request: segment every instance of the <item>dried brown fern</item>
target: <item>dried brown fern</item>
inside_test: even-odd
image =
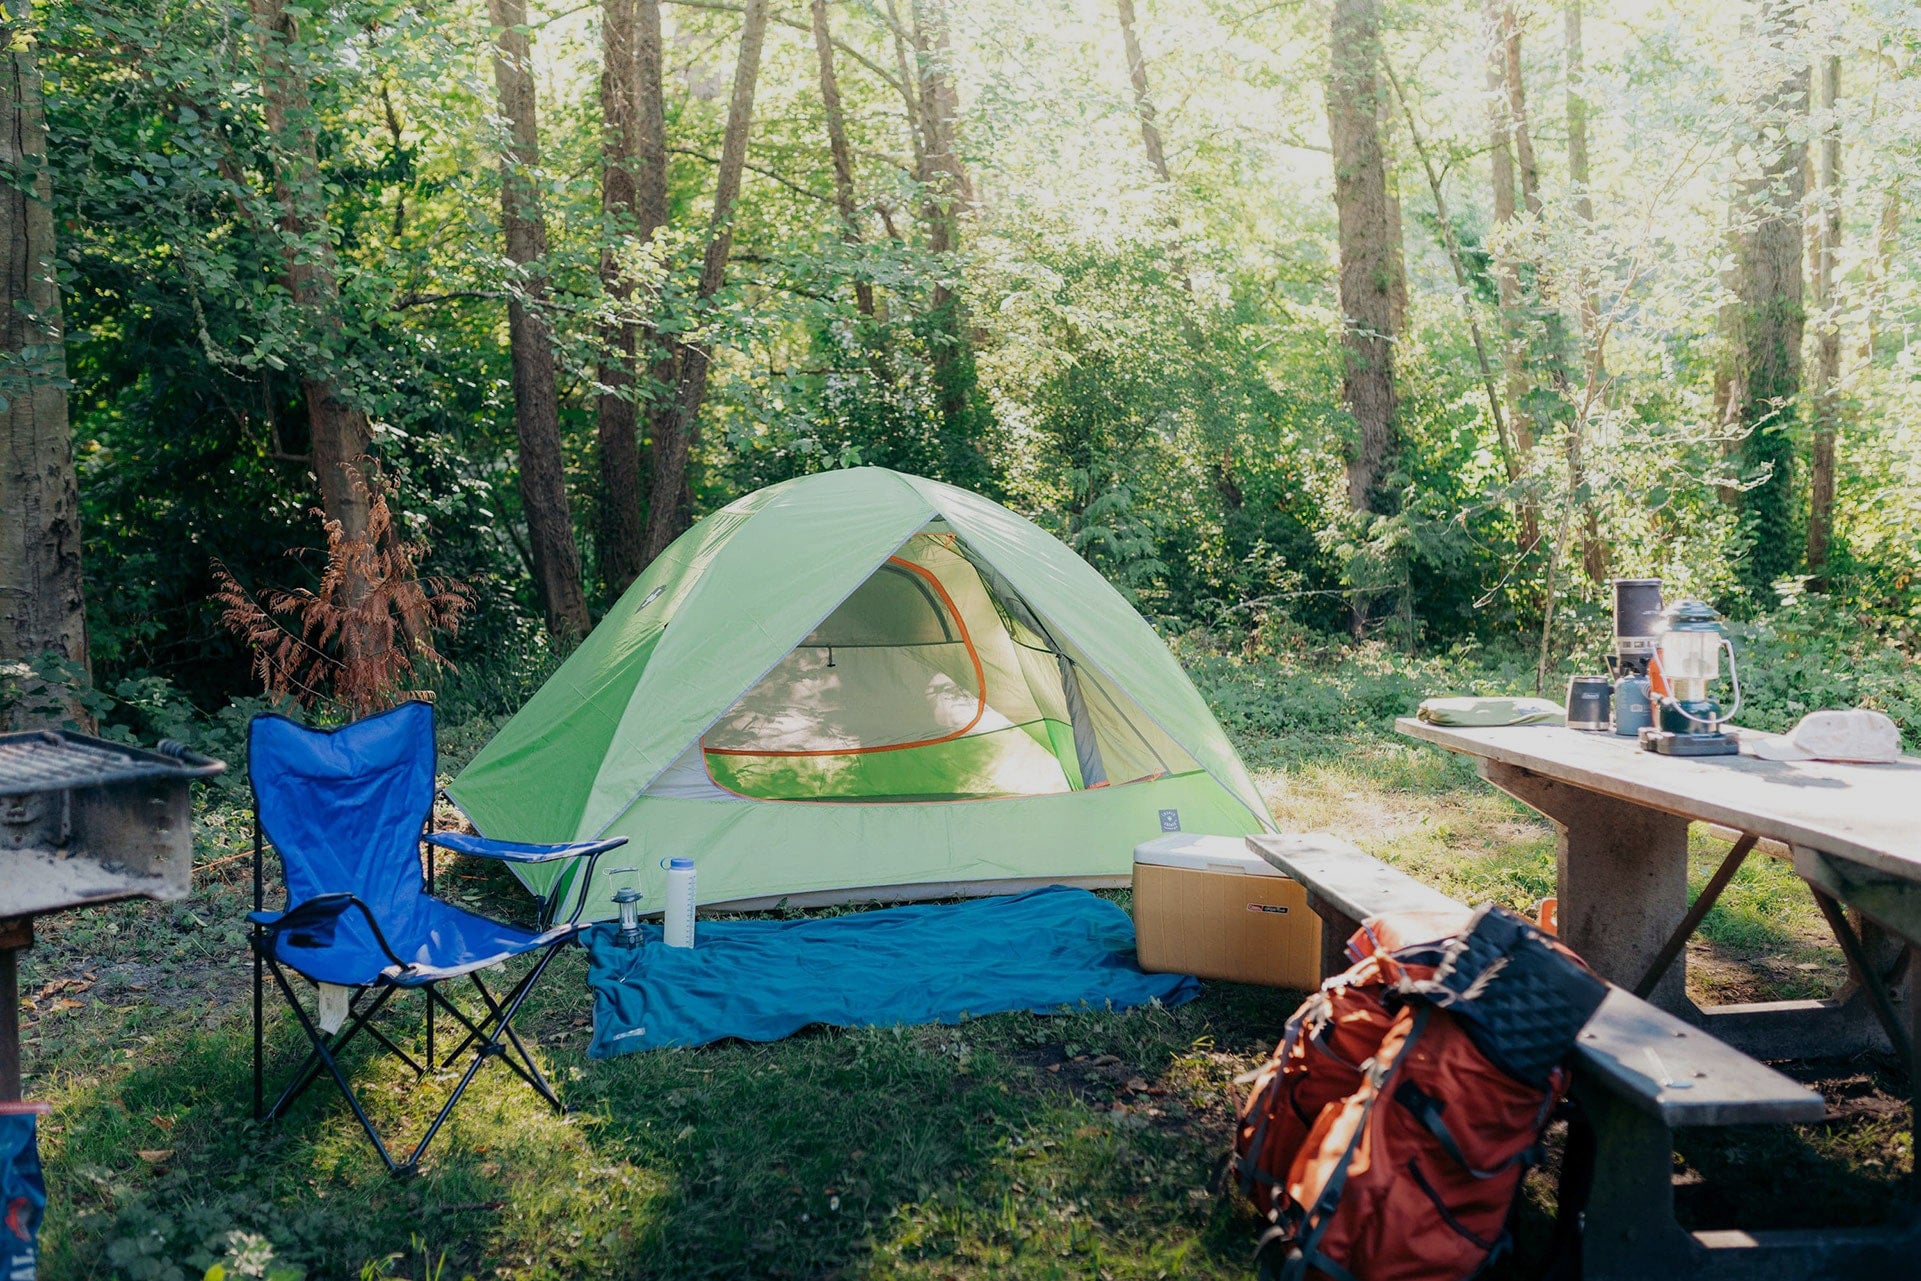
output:
[[[267,589],[251,594],[220,561],[213,564],[223,624],[254,653],[254,671],[269,693],[289,696],[305,706],[334,702],[355,718],[394,704],[421,668],[452,668],[432,643],[437,633],[453,634],[473,602],[466,586],[440,577],[421,578],[415,570],[426,544],[397,538],[383,492],[371,489],[367,530],[359,537],[346,536],[338,520],[322,520],[327,534],[327,561],[316,589]]]

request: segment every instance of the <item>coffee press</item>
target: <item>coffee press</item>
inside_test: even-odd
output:
[[[1613,646],[1606,662],[1616,681],[1613,700],[1613,731],[1619,736],[1636,737],[1641,729],[1653,724],[1652,701],[1648,670],[1657,649],[1663,608],[1661,579],[1613,579]]]

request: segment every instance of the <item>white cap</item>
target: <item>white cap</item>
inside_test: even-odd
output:
[[[1860,763],[1888,763],[1901,759],[1901,737],[1895,723],[1883,713],[1866,709],[1816,711],[1803,717],[1791,732],[1785,735],[1743,733],[1742,747],[1756,757],[1768,760],[1819,760]]]

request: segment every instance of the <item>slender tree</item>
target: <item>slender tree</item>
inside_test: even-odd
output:
[[[1331,24],[1331,66],[1327,92],[1340,258],[1338,288],[1342,316],[1343,396],[1356,428],[1346,459],[1349,503],[1356,512],[1390,513],[1395,509],[1394,493],[1383,484],[1398,451],[1391,311],[1390,237],[1386,179],[1377,114],[1381,52],[1379,0],[1335,0]]]
[[[1524,309],[1519,268],[1507,235],[1517,215],[1513,99],[1509,87],[1509,50],[1515,22],[1510,0],[1483,0],[1484,41],[1486,46],[1485,77],[1490,129],[1489,148],[1495,240],[1492,257],[1499,312],[1505,404],[1518,474],[1526,475],[1537,434],[1535,419],[1531,411]],[[1531,551],[1540,541],[1538,514],[1532,499],[1523,498],[1516,503],[1523,551]],[[1527,164],[1533,165],[1530,146]]]
[[[645,545],[647,562],[660,555],[689,523],[684,498],[690,452],[697,439],[698,420],[707,384],[712,353],[701,341],[676,343],[677,380],[673,397],[659,421],[654,438],[652,479]],[[724,136],[709,234],[697,287],[696,306],[709,306],[723,283],[732,240],[733,219],[748,145],[761,52],[769,16],[768,0],[748,0]]]
[[[338,347],[343,329],[337,267],[318,163],[317,129],[309,88],[313,51],[284,0],[251,0],[265,118],[273,149],[273,178],[283,262],[283,282],[311,332],[306,356],[298,375],[309,422],[311,459],[327,518],[339,521],[344,536],[357,539],[366,533],[370,498],[363,469],[372,434],[366,413],[347,399],[328,366]],[[364,589],[351,581],[343,589],[350,595]]]
[[[1801,206],[1805,195],[1807,151],[1804,135],[1795,126],[1807,108],[1808,78],[1805,67],[1787,72],[1766,94],[1757,111],[1755,147],[1762,169],[1742,182],[1738,191],[1727,412],[1730,424],[1741,438],[1741,462],[1751,486],[1739,496],[1750,547],[1739,568],[1741,580],[1756,601],[1768,602],[1773,582],[1796,569],[1800,547],[1794,528],[1792,424],[1799,395],[1804,312],[1803,248]],[[1797,20],[1789,0],[1762,0],[1761,29],[1776,58],[1786,58]]]
[[[1465,257],[1450,214],[1441,172],[1420,130],[1405,91],[1391,65],[1383,59],[1382,67],[1408,129],[1409,140],[1421,165],[1435,208],[1435,224],[1456,284],[1456,294],[1476,357],[1478,372],[1496,435],[1497,451],[1510,484],[1520,476],[1491,360],[1478,318]]]
[[[634,363],[636,344],[635,327],[619,314],[603,328],[596,403],[600,482],[597,546],[599,574],[609,599],[619,595],[639,572],[642,548],[640,461]],[[636,0],[601,0],[602,67],[601,76],[603,240],[599,268],[603,289],[619,311],[631,298],[632,284],[620,268],[618,250],[623,238],[636,230],[639,157],[637,27]]]
[[[583,636],[590,626],[566,488],[559,425],[554,346],[542,308],[547,299],[546,268],[547,239],[543,214],[533,176],[539,163],[535,89],[524,0],[490,0],[490,14],[497,33],[494,69],[502,116],[510,133],[501,161],[502,216],[507,255],[519,279],[507,302],[519,458],[519,488],[526,521],[534,577],[549,631],[559,636]]]
[[[842,239],[851,246],[860,245],[862,238],[856,203],[853,152],[848,138],[834,61],[834,50],[825,0],[811,0],[811,23],[817,59],[824,116],[835,177],[835,204],[840,220]],[[858,278],[854,284],[857,307],[861,314],[871,319],[876,314],[872,282]]]
[[[1841,147],[1838,110],[1841,75],[1840,57],[1831,55],[1816,64],[1815,175],[1818,198],[1810,224],[1811,300],[1815,329],[1815,349],[1811,366],[1810,409],[1813,419],[1809,481],[1810,503],[1806,550],[1808,568],[1817,586],[1823,586],[1832,533],[1835,486],[1835,443],[1840,424],[1839,382],[1841,345],[1839,318],[1835,309],[1834,284],[1842,231],[1840,179]]]
[[[1864,318],[1859,360],[1864,367],[1872,364],[1878,344],[1881,321],[1886,308],[1895,252],[1899,243],[1903,216],[1903,187],[1898,177],[1883,191],[1874,249],[1865,283]]]
[[[913,99],[918,108],[919,173],[929,252],[940,258],[952,258],[961,250],[963,210],[973,202],[971,183],[960,153],[958,135],[959,99],[953,75],[948,0],[912,0],[912,40],[918,73]],[[945,479],[975,486],[987,485],[991,475],[980,438],[981,410],[972,342],[961,297],[943,269],[931,285],[927,317],[937,408],[941,420]]]
[[[1116,0],[1117,14],[1127,60],[1134,105],[1147,158],[1162,183],[1172,182],[1165,154],[1164,144],[1156,119],[1156,110],[1150,94],[1146,64],[1138,41],[1133,0]]]
[[[25,0],[8,0],[0,25],[0,166],[13,179],[0,188],[0,244],[5,248],[0,323],[0,459],[0,662],[30,660],[50,651],[85,670],[89,658],[84,608],[77,490],[68,416],[61,309],[54,266],[55,242],[41,87]],[[47,708],[22,704],[10,715],[17,729],[58,709],[58,702]]]
[[[1405,233],[1398,172],[1392,96],[1384,86],[1377,90],[1377,127],[1381,141],[1385,182],[1388,244],[1388,279],[1390,328],[1398,338],[1407,332],[1408,285],[1404,246]]]
[[[1577,216],[1584,234],[1592,234],[1594,219],[1588,147],[1588,105],[1586,97],[1582,0],[1568,0],[1564,8],[1564,30],[1568,171]],[[1598,286],[1583,254],[1577,283],[1580,333],[1584,351],[1599,353]],[[1600,535],[1597,506],[1590,500],[1583,505],[1583,567],[1591,583],[1604,583],[1609,576],[1607,546]],[[1577,491],[1586,483],[1584,424],[1578,414],[1569,432],[1570,485]]]
[[[1521,28],[1510,3],[1503,11],[1503,77],[1507,98],[1507,121],[1512,136],[1522,207],[1536,219],[1543,214],[1539,168],[1533,144],[1525,87]],[[1565,403],[1571,386],[1565,321],[1558,307],[1543,304],[1534,270],[1519,271],[1521,300],[1526,324],[1525,339],[1529,348],[1536,348],[1556,397]]]

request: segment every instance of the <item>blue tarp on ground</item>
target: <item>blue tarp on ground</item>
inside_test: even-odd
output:
[[[959,1022],[966,1017],[1015,1010],[1051,1013],[1083,1007],[1123,1009],[1157,1000],[1172,1006],[1194,998],[1201,986],[1192,976],[1144,973],[1136,963],[1133,921],[1123,909],[1082,889],[1051,887],[1007,897],[911,906],[796,921],[702,921],[694,949],[664,947],[659,926],[643,926],[644,940],[637,948],[622,945],[611,922],[586,934],[595,1011],[592,1058],[661,1047],[699,1045],[730,1037],[756,1041],[778,1040],[809,1025],[872,1026]]]

